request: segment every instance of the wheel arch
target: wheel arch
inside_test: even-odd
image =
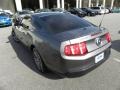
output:
[[[30,49],[32,52],[34,47],[35,49],[35,45],[31,44],[33,45],[30,45]]]

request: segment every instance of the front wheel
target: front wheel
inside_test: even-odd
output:
[[[37,48],[33,48],[33,58],[36,65],[39,70],[43,73],[47,70],[46,69],[45,64],[44,64],[42,59],[40,55],[36,49]]]

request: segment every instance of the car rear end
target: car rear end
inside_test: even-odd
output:
[[[55,39],[55,43],[52,41],[50,42],[51,46],[49,45],[49,48],[47,52],[51,51],[51,53],[45,53],[46,63],[47,67],[56,72],[63,73],[63,74],[80,72],[83,71],[85,71],[93,67],[98,65],[103,62],[108,58],[110,54],[111,40],[109,32],[105,28],[101,28],[94,25],[90,23],[83,19],[71,14],[59,13],[53,13],[49,15],[41,18],[42,21],[45,21],[47,27],[49,27],[48,29],[53,35]],[[56,46],[54,47],[50,47],[52,46]],[[53,37],[52,40],[54,40]],[[49,61],[49,65],[48,63]]]
[[[91,7],[92,10],[96,12],[97,15],[100,15],[104,13],[103,10],[102,12],[100,7]]]
[[[85,71],[100,64],[106,60],[107,60],[110,54],[111,40],[109,32],[105,30],[100,30],[102,31],[91,33],[89,34],[81,37],[69,40],[61,43],[61,47],[60,49],[61,55],[64,60],[65,66],[64,65],[65,71],[66,74],[70,73],[74,73],[78,72]]]

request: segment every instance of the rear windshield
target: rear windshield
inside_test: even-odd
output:
[[[68,31],[81,28],[87,27],[91,25],[91,24],[87,22],[82,19],[79,18],[79,17],[71,15],[65,14],[67,15],[63,14],[64,15],[60,14],[62,15],[53,15],[41,17],[40,18],[45,24],[46,27],[48,27],[48,29],[54,33],[58,33],[66,31]]]

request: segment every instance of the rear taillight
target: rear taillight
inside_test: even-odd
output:
[[[107,41],[110,42],[111,42],[111,38],[110,33],[106,33],[105,36]]]
[[[85,55],[88,51],[86,46],[86,42],[82,42],[82,43],[73,44],[65,46],[64,50],[64,54],[67,56],[76,56]]]

